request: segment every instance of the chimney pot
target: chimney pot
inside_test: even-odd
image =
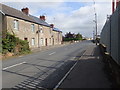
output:
[[[46,20],[44,15],[39,17],[41,18],[40,19],[44,21]]]
[[[21,11],[27,15],[29,14],[29,8],[26,7],[26,8],[21,9]]]
[[[54,24],[50,24],[50,27],[53,28],[54,28]]]

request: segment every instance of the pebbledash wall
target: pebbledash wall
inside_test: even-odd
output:
[[[119,4],[116,10],[110,17],[106,22],[106,23],[103,28],[101,34],[101,38],[100,43],[105,46],[106,46],[106,50],[112,57],[115,61],[117,63],[120,65],[120,1]]]
[[[52,28],[48,23],[45,22],[45,17],[44,15],[44,20],[39,20],[42,18],[40,17],[41,18],[34,17],[34,18],[28,15],[24,17],[27,17],[29,19],[29,17],[33,19],[31,19],[30,20],[35,19],[33,20],[38,20],[36,21],[30,21],[23,19],[22,19],[18,17],[19,18],[9,15],[5,15],[6,23],[6,30],[12,34],[13,34],[17,35],[15,36],[18,37],[23,40],[27,40],[29,43],[30,48],[36,48],[44,46],[48,46],[52,45],[61,44],[62,40],[62,32],[60,31],[53,30],[53,26]],[[22,10],[21,12],[20,10],[19,12],[15,10],[13,11],[16,12],[17,12],[21,14],[23,14]],[[6,6],[4,6],[5,8],[6,8]],[[8,7],[7,5],[7,9]],[[9,9],[11,10],[13,9]],[[9,7],[10,8],[12,7]]]

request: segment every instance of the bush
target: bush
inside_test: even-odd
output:
[[[11,52],[15,54],[21,54],[25,52],[30,52],[29,45],[27,41],[19,39],[18,37],[15,37],[15,35],[10,35],[12,34],[8,33],[6,34],[6,38],[2,39],[2,53],[5,54],[8,52]]]

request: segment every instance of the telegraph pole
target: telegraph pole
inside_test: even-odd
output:
[[[96,38],[95,36],[96,42],[96,46],[97,44],[97,15],[96,10],[94,5],[95,18],[94,23],[95,21],[96,33]],[[94,4],[95,6],[95,1],[93,0]]]
[[[93,40],[94,42],[94,37],[95,33],[94,35],[94,29],[93,32]]]

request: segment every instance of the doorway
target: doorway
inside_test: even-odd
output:
[[[53,39],[53,46],[54,44],[54,37]]]
[[[46,47],[47,45],[47,39],[46,37],[45,41]]]

